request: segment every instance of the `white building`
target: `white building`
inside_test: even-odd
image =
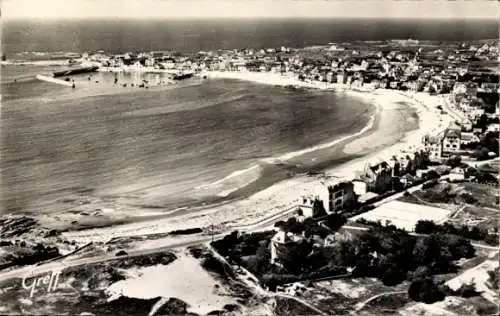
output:
[[[466,145],[471,143],[475,143],[480,141],[479,137],[473,133],[466,133],[462,132],[461,135],[461,145]]]
[[[450,172],[449,177],[448,177],[451,182],[459,181],[463,181],[465,178],[465,173],[464,169],[458,167],[453,169]]]
[[[458,129],[454,129],[450,128],[445,130],[442,143],[442,156],[448,157],[454,154],[456,154],[460,151],[461,135],[461,131]]]
[[[487,132],[499,132],[500,130],[500,125],[499,123],[496,123],[488,125],[487,130]]]
[[[354,193],[359,196],[365,195],[368,192],[367,183],[361,180],[356,179],[352,181],[352,182],[354,186],[353,189],[354,189]]]

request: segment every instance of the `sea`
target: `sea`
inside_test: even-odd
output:
[[[229,19],[207,20],[148,20],[132,19],[54,20],[8,20],[2,21],[2,52],[9,58],[18,53],[27,52],[77,52],[102,50],[112,53],[121,53],[131,51],[171,50],[187,52],[206,50],[243,48],[301,47],[326,44],[330,42],[357,41],[372,41],[394,39],[410,39],[441,41],[461,41],[498,38],[498,20],[445,19],[437,20],[419,19],[253,19],[233,20]]]
[[[61,66],[43,64],[1,65],[2,111],[0,121],[1,144],[0,213],[47,212],[61,208],[65,197],[76,194],[125,201],[139,207],[169,210],[242,198],[286,178],[320,169],[353,158],[331,151],[328,157],[314,157],[314,148],[358,132],[367,126],[374,114],[373,106],[340,93],[301,89],[295,90],[268,85],[225,79],[190,80],[171,87],[144,89],[130,86],[145,79],[161,82],[160,75],[146,74],[139,77],[120,73],[120,84],[128,83],[127,87],[113,87],[114,74],[100,73],[73,77],[83,89],[73,89],[35,80],[35,74],[55,71]],[[25,59],[28,55],[40,60],[61,52],[79,52],[101,50],[112,53],[131,51],[171,50],[185,52],[204,50],[238,48],[297,47],[354,40],[416,39],[461,41],[497,37],[497,23],[490,21],[281,20],[210,21],[204,20],[186,21],[135,20],[7,21],[2,24],[2,52],[9,59]],[[306,158],[292,154],[310,148]]]

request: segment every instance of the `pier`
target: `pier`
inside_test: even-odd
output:
[[[37,76],[36,74],[36,79],[48,82],[62,85],[70,87],[74,87],[74,84],[71,82],[66,81],[61,79],[59,79],[49,76],[38,74]]]

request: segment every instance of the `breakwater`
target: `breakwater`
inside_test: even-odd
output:
[[[38,74],[37,76],[36,74],[36,79],[48,82],[62,85],[70,87],[73,87],[73,83],[63,80],[59,79],[44,75]]]

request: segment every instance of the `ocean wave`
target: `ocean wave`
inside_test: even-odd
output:
[[[220,197],[226,197],[231,193],[246,186],[259,179],[263,173],[263,164],[274,165],[283,164],[292,159],[299,156],[319,150],[325,149],[334,146],[341,142],[360,136],[371,129],[374,125],[379,108],[377,105],[377,112],[373,114],[368,122],[360,131],[334,140],[330,142],[321,144],[297,151],[290,152],[277,157],[271,157],[260,159],[258,164],[253,165],[248,168],[235,171],[226,177],[211,183],[196,187],[196,191],[209,195],[214,195]]]
[[[325,149],[336,145],[341,142],[357,137],[363,134],[369,130],[374,126],[377,113],[373,113],[368,122],[361,130],[357,132],[334,140],[330,142],[324,143],[297,151],[289,152],[280,156],[276,157],[270,157],[259,160],[264,163],[273,164],[280,164],[285,163],[290,160],[299,156],[319,150]],[[377,109],[378,112],[378,106]]]
[[[0,64],[3,65],[29,65],[48,66],[54,66],[65,65],[63,66],[69,65],[69,60],[65,59],[60,59],[62,60],[11,60],[1,61]]]
[[[180,111],[197,109],[202,108],[208,107],[216,105],[223,103],[236,101],[249,96],[248,92],[232,96],[227,96],[227,93],[215,99],[204,102],[195,101],[191,101],[179,103],[169,106],[165,106],[155,107],[147,109],[142,109],[126,112],[121,115],[125,117],[143,116],[158,115],[171,113]]]

